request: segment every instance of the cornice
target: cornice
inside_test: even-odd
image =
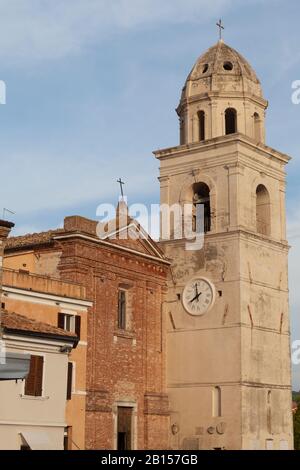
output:
[[[248,148],[249,148],[255,152],[277,161],[281,164],[286,164],[290,161],[291,157],[276,150],[262,143],[257,143],[252,139],[241,133],[234,134],[218,137],[201,142],[192,143],[179,146],[162,149],[152,152],[158,160],[165,160],[187,155],[187,153],[192,154],[196,153],[199,154],[209,151],[213,149],[217,149],[239,144]]]

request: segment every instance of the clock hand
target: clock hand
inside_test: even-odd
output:
[[[194,286],[195,292],[196,294],[194,298],[189,301],[189,303],[191,303],[195,300],[196,300],[198,295],[197,282]]]
[[[191,304],[194,300],[198,300],[200,296],[201,294],[202,296],[202,292],[198,293],[197,293],[194,298],[189,301]]]

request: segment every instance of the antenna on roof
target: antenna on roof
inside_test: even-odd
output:
[[[15,215],[15,212],[12,211],[6,208],[3,208],[3,220],[7,220],[5,218],[5,214],[8,213],[14,215]]]

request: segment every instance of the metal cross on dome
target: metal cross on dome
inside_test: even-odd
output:
[[[224,30],[225,29],[223,25],[222,24],[222,19],[220,19],[218,23],[215,24],[218,26],[219,30],[219,38],[221,41],[222,37],[222,30]]]

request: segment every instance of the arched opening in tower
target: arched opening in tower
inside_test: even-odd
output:
[[[210,194],[210,190],[208,186],[202,182],[193,184],[193,232],[199,233],[203,230],[205,234],[211,230],[211,215]]]
[[[270,199],[268,191],[264,185],[261,184],[257,186],[256,193],[256,220],[257,232],[264,235],[270,235],[271,229],[271,222]]]
[[[227,108],[225,112],[225,131],[226,135],[232,134],[237,132],[237,113],[235,109],[233,108]]]
[[[254,120],[254,138],[256,142],[260,142],[261,138],[260,125],[260,118],[259,114],[255,112],[253,116]]]
[[[199,141],[204,141],[205,139],[205,113],[204,111],[200,111],[198,112],[199,128]]]

